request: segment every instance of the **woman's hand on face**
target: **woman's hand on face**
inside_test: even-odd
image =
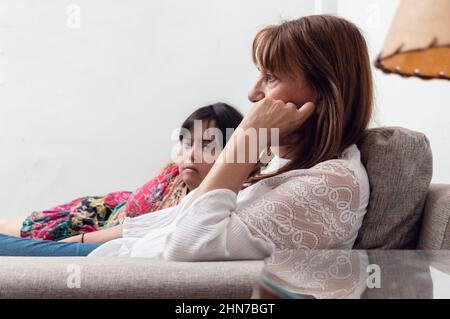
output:
[[[245,116],[240,125],[241,128],[245,130],[251,128],[256,129],[257,134],[261,134],[260,129],[267,128],[268,140],[270,142],[270,129],[279,129],[279,137],[280,141],[286,141],[292,139],[293,135],[297,133],[302,124],[314,113],[315,106],[312,102],[308,102],[300,107],[292,103],[285,103],[279,100],[275,100],[271,98],[265,98],[255,103],[249,113]]]

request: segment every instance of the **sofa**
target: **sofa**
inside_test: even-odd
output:
[[[73,257],[0,257],[0,298],[177,298],[250,298],[257,284],[264,261],[190,262],[170,262],[139,258],[103,257],[99,258]],[[397,249],[450,250],[450,184],[430,184],[432,176],[432,156],[430,142],[424,134],[399,127],[383,127],[367,129],[364,137],[358,145],[361,151],[362,161],[367,169],[371,190],[369,206],[353,249]]]

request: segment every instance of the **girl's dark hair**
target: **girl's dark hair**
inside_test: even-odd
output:
[[[200,108],[193,112],[183,123],[181,127],[184,129],[191,130],[194,126],[194,120],[202,120],[215,121],[216,126],[221,132],[223,137],[222,146],[225,146],[228,140],[227,139],[226,129],[236,129],[242,120],[243,116],[240,112],[233,107],[225,103],[221,102],[209,105]],[[180,142],[183,138],[183,135],[179,135]]]

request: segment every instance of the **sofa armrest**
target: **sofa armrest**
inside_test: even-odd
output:
[[[420,235],[417,247],[419,249],[425,249],[429,250],[436,249],[450,249],[450,184],[431,184],[429,190],[426,201],[424,211]]]
[[[250,298],[252,291],[256,284],[263,266],[263,261],[194,262],[171,262],[141,258],[107,257],[0,257],[0,298],[108,298],[174,298],[178,299],[187,298],[232,298]]]

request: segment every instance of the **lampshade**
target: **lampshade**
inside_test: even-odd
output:
[[[450,80],[450,0],[401,0],[394,19],[387,37],[382,51],[378,57],[375,65],[386,73],[396,73],[403,76],[413,76],[428,79],[438,78]]]

